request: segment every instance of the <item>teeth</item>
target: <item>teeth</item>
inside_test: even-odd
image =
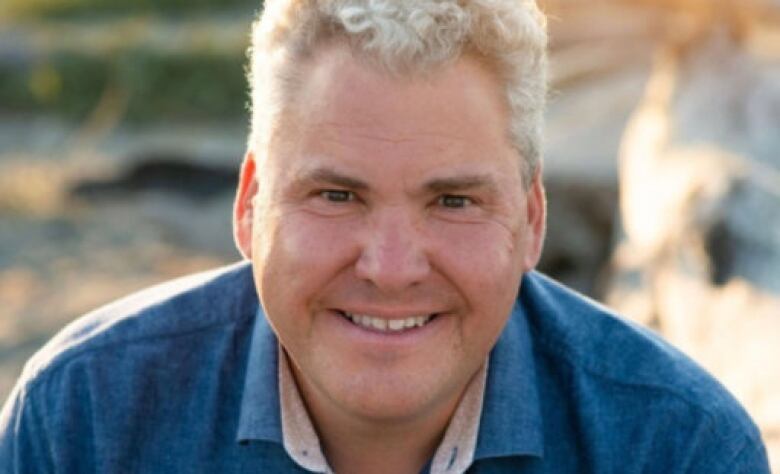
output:
[[[387,324],[388,324],[389,329],[392,331],[397,331],[405,328],[405,320],[389,320]]]
[[[396,332],[415,327],[420,327],[424,325],[431,319],[432,315],[418,316],[402,319],[397,319],[389,320],[381,318],[372,317],[367,315],[344,313],[351,321],[357,325],[382,332]]]
[[[381,331],[383,331],[387,330],[387,321],[383,319],[375,318],[371,318],[370,321],[372,327]]]

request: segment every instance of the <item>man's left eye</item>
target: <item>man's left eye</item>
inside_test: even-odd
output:
[[[348,202],[354,200],[355,196],[351,191],[341,190],[325,190],[320,192],[320,196],[328,201],[335,202]]]
[[[473,200],[469,197],[457,195],[443,195],[438,198],[438,204],[444,207],[457,209],[458,208],[464,208],[468,206],[473,204]]]

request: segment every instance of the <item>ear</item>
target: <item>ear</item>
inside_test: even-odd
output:
[[[233,212],[233,229],[235,244],[245,259],[251,259],[253,219],[254,212],[253,203],[253,199],[257,193],[258,187],[256,176],[256,166],[254,154],[249,150],[245,156],[241,168]]]
[[[540,168],[536,173],[532,182],[527,192],[526,209],[527,222],[526,223],[528,231],[524,259],[523,261],[524,271],[530,271],[537,265],[541,256],[546,230],[546,216],[547,210],[545,190],[542,181],[542,173]]]

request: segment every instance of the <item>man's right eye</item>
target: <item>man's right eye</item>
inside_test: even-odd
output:
[[[332,202],[347,202],[352,201],[356,198],[353,192],[344,190],[325,190],[320,192],[320,196],[326,200]]]

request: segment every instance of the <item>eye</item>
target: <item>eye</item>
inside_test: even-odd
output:
[[[469,197],[457,195],[443,195],[438,198],[438,204],[443,207],[448,208],[455,209],[464,208],[474,204],[473,200]]]
[[[320,197],[328,201],[338,203],[343,202],[347,202],[355,200],[355,196],[353,192],[344,190],[325,190],[320,192]]]

